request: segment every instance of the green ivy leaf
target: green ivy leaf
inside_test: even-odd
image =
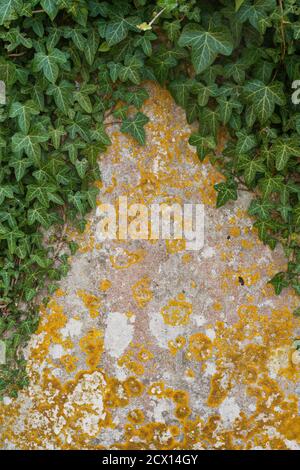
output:
[[[58,65],[65,64],[67,61],[68,55],[58,49],[54,48],[48,55],[42,52],[37,52],[34,57],[32,65],[33,71],[37,72],[38,71],[42,71],[44,75],[50,82],[54,84],[58,77],[59,73],[59,69]]]
[[[83,160],[77,160],[75,163],[75,165],[77,172],[81,179],[83,179],[86,173],[88,166],[88,161],[85,159],[81,159]]]
[[[132,119],[129,118],[125,118],[121,126],[121,131],[125,133],[127,133],[133,136],[141,145],[145,145],[145,136],[146,138],[144,127],[149,121],[149,119],[147,116],[140,112],[138,112]]]
[[[42,7],[48,15],[52,21],[53,21],[57,14],[59,10],[58,6],[57,5],[57,0],[41,0],[40,2]]]
[[[40,111],[39,110],[36,104],[33,100],[29,100],[23,103],[18,102],[14,102],[11,106],[9,116],[13,118],[14,117],[18,117],[18,123],[19,127],[22,132],[27,133],[30,127],[31,116],[38,115]]]
[[[276,170],[280,171],[283,170],[286,166],[291,156],[300,156],[300,146],[297,139],[287,138],[285,139],[277,139],[276,143],[273,145],[272,149],[275,155]]]
[[[211,29],[207,31],[201,27],[195,24],[188,24],[183,30],[178,42],[180,46],[184,47],[189,46],[192,48],[192,62],[195,68],[196,73],[200,74],[212,64],[219,54],[230,55],[233,49],[233,42],[229,30],[225,28]]]
[[[224,205],[230,200],[237,200],[237,184],[232,181],[226,182],[219,183],[214,186],[214,187],[218,193],[217,200],[217,208],[218,208]]]
[[[253,104],[255,109],[255,113],[257,117],[262,124],[266,122],[270,118],[274,112],[275,104],[282,106],[284,106],[286,102],[285,96],[282,89],[282,83],[276,81],[268,85],[266,85],[259,80],[250,80],[244,87],[244,91],[247,99]]]

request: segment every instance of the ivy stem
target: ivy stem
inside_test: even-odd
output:
[[[23,55],[26,54],[26,51],[18,53],[16,53],[8,54],[8,57],[18,57]]]
[[[163,13],[166,8],[166,7],[164,8],[158,13],[156,15],[149,23],[149,26],[153,26],[152,25],[159,16]]]
[[[282,39],[282,44],[281,59],[283,60],[285,55],[286,49],[285,33],[284,28],[284,12],[283,7],[282,0],[279,0],[279,4],[281,12],[281,16],[280,27]]]
[[[123,122],[121,121],[111,121],[113,122],[104,123],[105,128],[106,127],[117,124],[121,124]]]

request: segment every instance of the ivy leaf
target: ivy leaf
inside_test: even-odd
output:
[[[152,46],[151,41],[155,40],[157,37],[154,33],[150,31],[146,31],[143,35],[137,38],[134,43],[136,47],[137,46],[140,46],[146,56],[151,56],[152,52]]]
[[[87,198],[87,200],[91,208],[95,209],[96,207],[96,199],[99,192],[98,188],[92,187],[86,192]]]
[[[216,84],[205,85],[199,82],[193,87],[193,91],[198,93],[197,94],[197,99],[199,106],[203,107],[207,105],[209,98],[212,97],[216,96],[218,92],[218,88]]]
[[[279,171],[283,170],[286,166],[290,157],[293,156],[300,156],[300,146],[297,139],[287,138],[285,139],[277,139],[276,142],[272,148],[274,152],[275,156],[276,169]]]
[[[251,80],[244,85],[244,90],[246,97],[254,106],[256,115],[262,124],[266,122],[270,118],[274,112],[275,104],[282,106],[284,106],[286,102],[285,96],[282,89],[282,83],[278,82],[274,82],[268,85],[259,80]]]
[[[40,160],[41,152],[40,143],[47,141],[49,137],[42,128],[37,126],[31,130],[29,134],[21,133],[17,133],[13,135],[12,139],[12,143],[14,151],[18,152],[25,151],[27,156],[33,158],[34,161],[37,162]]]
[[[51,220],[50,220],[45,208],[45,207],[39,205],[35,205],[34,207],[28,210],[28,214],[27,216],[29,225],[32,225],[37,222],[41,224],[45,229],[49,228],[51,224]]]
[[[97,124],[95,128],[90,131],[90,135],[92,140],[95,140],[105,145],[111,145],[111,140],[108,134],[106,133],[105,128],[103,124]]]
[[[257,145],[257,141],[255,135],[253,134],[247,134],[244,130],[236,133],[238,139],[236,148],[238,153],[242,154],[246,153]]]
[[[16,249],[16,241],[20,238],[24,237],[25,236],[24,232],[23,232],[17,228],[14,229],[9,231],[7,231],[0,235],[0,239],[2,239],[6,240],[8,247],[9,252],[10,254],[14,254]]]
[[[10,199],[14,197],[14,194],[13,187],[8,185],[1,185],[0,188],[0,205],[2,204],[5,198],[9,198]]]
[[[184,108],[187,106],[188,101],[190,94],[194,84],[194,80],[186,80],[183,79],[179,80],[175,80],[170,83],[169,86],[170,91],[176,102],[177,103]]]
[[[246,158],[244,162],[240,167],[240,168],[244,170],[244,177],[245,181],[248,186],[253,182],[255,178],[257,173],[264,173],[266,172],[266,168],[262,160],[259,160]]]
[[[19,128],[25,133],[27,133],[29,129],[30,125],[31,115],[39,115],[39,110],[37,104],[33,100],[29,100],[22,104],[17,101],[12,104],[9,115],[11,117],[18,117],[18,122]]]
[[[209,136],[202,136],[202,135],[198,133],[194,133],[190,136],[189,140],[189,144],[193,146],[196,146],[197,150],[197,153],[201,161],[204,160],[204,159],[207,154],[209,150],[212,150],[216,148],[216,143],[213,137]]]
[[[67,53],[62,52],[58,49],[54,48],[48,55],[42,52],[37,52],[34,57],[32,65],[34,72],[42,71],[44,75],[51,83],[55,83],[58,77],[59,71],[58,64],[63,64],[67,62]]]
[[[72,194],[68,196],[68,199],[70,203],[72,203],[79,213],[83,215],[85,212],[85,208],[83,202],[82,194],[78,191],[76,193],[72,195]]]
[[[149,95],[146,89],[142,88],[138,88],[137,90],[131,91],[126,94],[126,100],[129,104],[133,104],[137,109],[140,109],[145,100],[149,99]]]
[[[128,33],[129,29],[138,30],[134,26],[140,23],[140,19],[136,17],[131,17],[125,18],[119,15],[114,14],[114,20],[108,23],[105,33],[105,38],[108,45],[110,47],[120,42],[125,39]]]
[[[164,22],[163,27],[164,29],[167,33],[168,38],[172,41],[176,40],[179,37],[181,28],[181,24],[179,20],[174,20],[176,21]]]
[[[58,6],[57,5],[57,0],[42,0],[40,1],[41,5],[52,21],[53,21],[57,14],[59,10]]]
[[[207,107],[203,107],[205,108],[200,108],[199,117],[199,121],[200,121],[202,125],[202,129],[205,134],[210,134],[214,136],[216,139],[218,132],[218,131],[220,124],[220,120],[219,111],[216,109],[214,110]]]
[[[235,0],[235,11],[238,11],[241,6],[245,1],[246,0]]]
[[[40,202],[42,206],[48,207],[49,203],[48,192],[53,192],[56,190],[50,186],[45,185],[41,186],[31,184],[33,185],[28,185],[26,197],[27,201],[30,202],[36,199]]]
[[[263,220],[268,220],[270,217],[270,213],[274,208],[274,204],[266,199],[263,199],[257,198],[252,200],[248,210],[248,213],[253,216],[257,216],[259,218]]]
[[[262,33],[265,31],[266,26],[266,22],[268,18],[267,12],[272,11],[276,9],[276,0],[260,0],[253,2],[250,0],[244,0],[240,6],[237,13],[237,17],[240,22],[244,22],[248,20],[253,27]]]
[[[19,182],[23,177],[25,175],[26,169],[30,167],[32,164],[32,162],[28,159],[23,159],[15,158],[10,162],[10,166],[11,166],[14,168],[16,180]]]
[[[121,81],[125,82],[129,80],[135,84],[139,84],[141,79],[140,76],[140,68],[141,70],[143,64],[141,60],[136,57],[126,57],[124,66],[121,66],[119,73],[119,77]]]
[[[196,73],[200,74],[212,64],[219,54],[230,55],[233,49],[233,42],[229,30],[225,28],[211,29],[207,31],[201,27],[195,24],[188,24],[183,30],[178,42],[179,46],[184,47],[189,45],[192,49],[192,60]]]
[[[86,29],[80,26],[76,26],[72,28],[66,28],[64,32],[64,37],[67,38],[71,38],[72,41],[78,50],[83,52],[85,50],[87,41],[86,42],[86,38],[82,34],[86,32]]]
[[[73,97],[73,90],[74,88],[72,84],[65,80],[62,80],[58,85],[50,84],[46,92],[48,96],[53,96],[56,105],[65,115],[69,115],[69,108],[73,102],[74,98]]]
[[[267,220],[263,219],[265,220],[258,220],[258,221],[254,223],[254,227],[258,229],[258,234],[260,239],[264,242],[267,243],[270,237],[269,232],[275,231],[278,226],[274,221],[270,220],[271,219]]]
[[[88,166],[88,161],[85,159],[80,159],[82,160],[77,160],[75,163],[75,165],[77,172],[81,179],[83,179],[86,173]]]
[[[14,84],[16,80],[16,68],[15,64],[6,61],[2,58],[0,56],[0,80],[4,82],[7,87],[8,87]],[[0,14],[0,19],[1,17],[1,12]],[[5,2],[6,4],[6,0],[4,0]]]
[[[61,126],[57,128],[51,128],[49,132],[49,136],[53,145],[54,148],[57,149],[60,147],[61,139],[62,136],[65,135],[65,131],[63,127],[64,126]]]
[[[286,273],[282,272],[278,272],[269,282],[272,286],[273,284],[274,290],[276,295],[279,295],[283,289],[284,288],[288,287],[288,282],[286,278]]]
[[[89,128],[90,120],[89,116],[83,115],[79,112],[78,112],[74,118],[69,126],[67,126],[67,131],[69,132],[71,139],[75,139],[77,135],[81,136],[84,140],[88,142],[90,141],[89,132]]]
[[[0,25],[2,25],[7,22],[16,19],[18,15],[19,10],[21,10],[22,6],[22,1],[20,0],[0,0]]]
[[[269,196],[272,192],[280,192],[282,189],[283,185],[284,177],[280,175],[273,176],[271,175],[266,176],[266,177],[259,180],[259,185],[265,198]]]
[[[132,119],[128,118],[125,118],[121,126],[121,131],[125,133],[127,133],[133,136],[141,145],[145,145],[145,134],[144,125],[148,123],[149,122],[149,118],[147,116],[140,112],[138,112]]]
[[[78,91],[79,92],[74,92],[74,97],[75,101],[77,101],[83,110],[88,113],[92,113],[93,108],[92,105],[91,101],[88,95],[88,94]]]
[[[92,65],[94,61],[99,44],[99,41],[98,36],[95,30],[93,28],[89,33],[87,39],[87,41],[85,49],[85,57],[89,65]]]
[[[292,212],[293,222],[298,229],[300,226],[300,204],[298,204],[293,208]]]
[[[237,186],[236,182],[232,181],[226,181],[228,182],[223,182],[215,185],[214,187],[218,193],[217,200],[217,208],[218,208],[224,205],[230,200],[237,200]]]

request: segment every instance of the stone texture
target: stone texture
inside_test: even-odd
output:
[[[216,211],[214,184],[222,178],[208,162],[200,163],[193,149],[187,143],[190,132],[182,110],[176,106],[167,92],[154,85],[148,85],[151,97],[144,108],[151,121],[147,126],[147,144],[143,148],[112,126],[112,145],[100,161],[102,180],[99,202],[116,203],[120,195],[127,195],[129,203],[177,202],[205,204],[205,247],[199,251],[186,251],[185,241],[99,241],[99,217],[95,211],[83,236],[69,229],[68,236],[80,244],[80,250],[71,260],[72,269],[46,307],[41,310],[41,324],[26,350],[31,385],[14,400],[6,398],[0,408],[1,444],[3,448],[31,449],[130,448],[163,449],[215,449],[300,448],[300,418],[298,408],[300,367],[292,362],[293,344],[300,322],[291,313],[297,305],[297,298],[288,290],[277,298],[267,280],[285,265],[285,260],[279,248],[272,252],[259,241],[251,219],[245,214],[250,195],[242,193],[237,203]]]

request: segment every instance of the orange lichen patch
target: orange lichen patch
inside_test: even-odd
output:
[[[161,193],[160,192],[161,183],[158,177],[153,173],[145,171],[141,166],[140,168],[140,182],[136,189],[141,191],[144,196],[156,196]]]
[[[278,371],[278,374],[286,377],[289,381],[299,382],[300,376],[300,369],[299,352],[292,347],[283,349],[281,352],[281,359],[280,356],[280,348],[277,350],[278,358],[277,358],[280,365],[281,366]]]
[[[172,355],[176,355],[185,345],[186,344],[186,340],[183,336],[179,336],[174,340],[172,340],[168,341],[168,346]]]
[[[199,191],[201,198],[202,203],[210,206],[214,206],[215,208],[217,198],[215,188],[214,190],[214,185],[219,183],[224,180],[224,178],[221,174],[217,173],[209,167],[208,168],[208,177],[202,179],[202,183],[199,189]]]
[[[213,307],[214,310],[217,311],[221,311],[222,309],[222,304],[219,302],[214,302]]]
[[[112,265],[115,269],[125,269],[132,265],[136,264],[142,261],[144,258],[146,254],[144,250],[138,250],[134,252],[130,252],[130,251],[125,249],[124,251],[124,255],[112,256],[110,256],[110,260]]]
[[[143,308],[144,307],[150,302],[153,296],[152,290],[150,288],[150,280],[148,277],[144,277],[132,286],[132,292],[134,299],[138,305],[138,306]]]
[[[172,399],[178,404],[184,405],[188,403],[189,399],[189,397],[188,393],[184,390],[176,390],[172,392]]]
[[[55,296],[58,297],[62,297],[66,294],[65,293],[62,289],[57,289],[55,292]]]
[[[221,239],[211,234],[217,256],[213,260],[205,259],[204,273],[197,267],[197,255],[174,249],[169,257],[159,244],[118,241],[111,244],[104,263],[98,263],[100,279],[112,278],[114,286],[121,285],[130,294],[113,297],[113,288],[102,297],[106,307],[119,305],[134,327],[134,343],[129,343],[117,359],[104,350],[104,331],[91,327],[102,322],[102,318],[91,318],[88,309],[101,299],[87,301],[87,307],[77,318],[69,295],[54,295],[48,306],[41,309],[41,320],[37,335],[33,337],[28,349],[29,388],[20,392],[19,399],[0,405],[1,445],[25,449],[99,449],[104,448],[137,449],[251,449],[255,447],[282,449],[300,444],[299,400],[295,394],[299,375],[299,364],[293,363],[295,329],[300,323],[291,313],[296,298],[287,291],[285,299],[290,308],[270,308],[283,302],[273,296],[273,287],[261,285],[278,270],[278,259],[271,254],[268,266],[257,264],[265,249],[245,223],[245,211],[233,211],[228,207],[210,219],[215,231],[220,233]],[[107,158],[110,170],[102,189],[103,200],[114,203],[120,194],[127,195],[130,202],[158,202],[182,202],[188,200],[214,205],[216,196],[213,185],[223,179],[206,161],[199,164],[196,153],[186,142],[190,132],[183,119],[176,122],[181,113],[166,90],[154,86],[150,89],[154,97],[149,103],[151,118],[146,149],[125,138],[119,131],[113,131],[111,152]],[[152,306],[159,311],[162,306],[166,323],[183,326],[181,335],[175,339],[157,342],[155,334],[149,336],[149,329],[156,330],[152,310],[134,312],[130,292],[131,284],[147,275],[159,287]],[[99,244],[95,243],[93,215],[83,235],[68,231],[68,235],[80,245],[80,260],[94,256],[97,263]],[[210,324],[205,323],[205,328],[214,330],[216,335],[213,341],[190,322],[191,305],[183,294],[176,296],[178,291],[192,292],[194,311],[203,313]],[[233,400],[236,419],[224,423],[224,418]],[[170,282],[165,278],[172,261],[181,270],[180,277],[170,271]],[[242,235],[232,231],[233,240],[226,240],[229,231],[239,227]],[[80,330],[75,322],[83,322],[83,337],[76,337]],[[85,359],[89,370],[76,371]],[[238,288],[240,275],[249,289]],[[170,128],[167,124],[175,111],[177,116]],[[191,260],[192,278],[184,260]],[[221,273],[225,262],[227,271],[224,277]],[[228,290],[222,291],[222,281]],[[71,262],[77,263],[76,254]],[[211,266],[216,276],[211,276]],[[66,284],[72,283],[72,276]],[[224,323],[217,320],[224,317]]]
[[[106,187],[104,191],[104,194],[108,194],[112,193],[117,186],[117,180],[115,176],[112,176],[112,183],[111,185]]]
[[[91,317],[91,318],[95,318],[99,316],[100,312],[101,300],[96,296],[87,292],[81,289],[77,291],[77,295],[81,298],[85,306],[88,310]]]
[[[127,393],[128,396],[131,397],[137,397],[141,395],[143,393],[144,387],[143,383],[138,380],[134,377],[130,377],[124,381],[124,388]]]
[[[120,449],[147,449],[150,444],[155,448],[160,450],[177,448],[177,443],[174,439],[169,426],[163,423],[157,423],[151,422],[137,428],[134,426],[127,426],[125,436],[126,444],[119,443],[117,447]]]
[[[177,419],[182,420],[186,419],[191,413],[191,409],[186,405],[180,405],[176,407],[175,411],[175,415]]]
[[[152,383],[148,390],[148,394],[154,396],[158,398],[162,398],[165,394],[165,386],[164,382],[160,381],[161,382],[156,382]]]
[[[240,278],[242,278],[246,286],[251,286],[257,283],[261,279],[261,274],[257,265],[253,265],[247,268],[245,267],[241,270],[235,270],[225,269],[222,274],[223,281],[222,282],[222,286],[226,287],[233,286],[238,286],[240,283]],[[230,281],[230,283],[227,282]]]
[[[131,344],[132,349],[130,349],[124,354],[119,358],[118,363],[119,366],[124,366],[131,372],[137,375],[143,375],[145,371],[145,367],[143,364],[152,360],[154,357],[153,353],[142,345],[135,344]]]
[[[37,331],[38,338],[39,340],[36,346],[31,349],[31,354],[35,361],[41,362],[48,356],[49,348],[52,343],[56,344],[60,344],[67,349],[68,345],[61,335],[61,330],[65,325],[67,321],[67,317],[63,312],[63,308],[53,298],[46,307],[42,305],[40,308],[41,318]],[[47,360],[50,361],[49,357]]]
[[[243,239],[242,241],[241,239],[241,244],[242,248],[246,250],[250,250],[253,249],[254,245],[254,243],[253,242],[249,240]]]
[[[100,283],[99,285],[99,289],[102,291],[106,292],[111,286],[111,281],[107,279],[103,279]]]
[[[129,412],[127,416],[129,421],[134,424],[139,424],[143,422],[145,418],[144,412],[142,410],[138,409],[134,409]]]
[[[186,369],[185,373],[186,377],[190,379],[194,379],[196,375],[194,370],[190,368],[189,368],[187,369]]]
[[[179,299],[171,299],[166,306],[161,309],[161,314],[166,324],[168,324],[172,326],[185,325],[189,322],[189,318],[192,313],[192,304],[184,300],[185,298],[184,296]]]
[[[166,246],[167,252],[171,254],[180,252],[185,250],[186,246],[186,242],[185,239],[180,239],[176,240],[166,240]]]
[[[68,373],[74,372],[76,369],[76,363],[78,362],[78,358],[69,354],[68,354],[66,355],[65,355],[60,358],[60,362],[64,365],[65,368]]]
[[[198,361],[204,361],[210,358],[212,354],[212,350],[213,344],[211,340],[203,333],[196,333],[191,335],[189,339],[189,344],[187,356],[190,360],[191,358]]]
[[[233,237],[238,237],[240,234],[240,228],[235,226],[236,227],[231,227],[229,230],[229,235]]]
[[[81,350],[85,352],[87,356],[86,361],[89,368],[93,370],[96,369],[100,361],[103,351],[104,344],[103,337],[103,332],[99,330],[95,329],[91,329],[85,336],[81,338],[80,342],[79,342]]]

